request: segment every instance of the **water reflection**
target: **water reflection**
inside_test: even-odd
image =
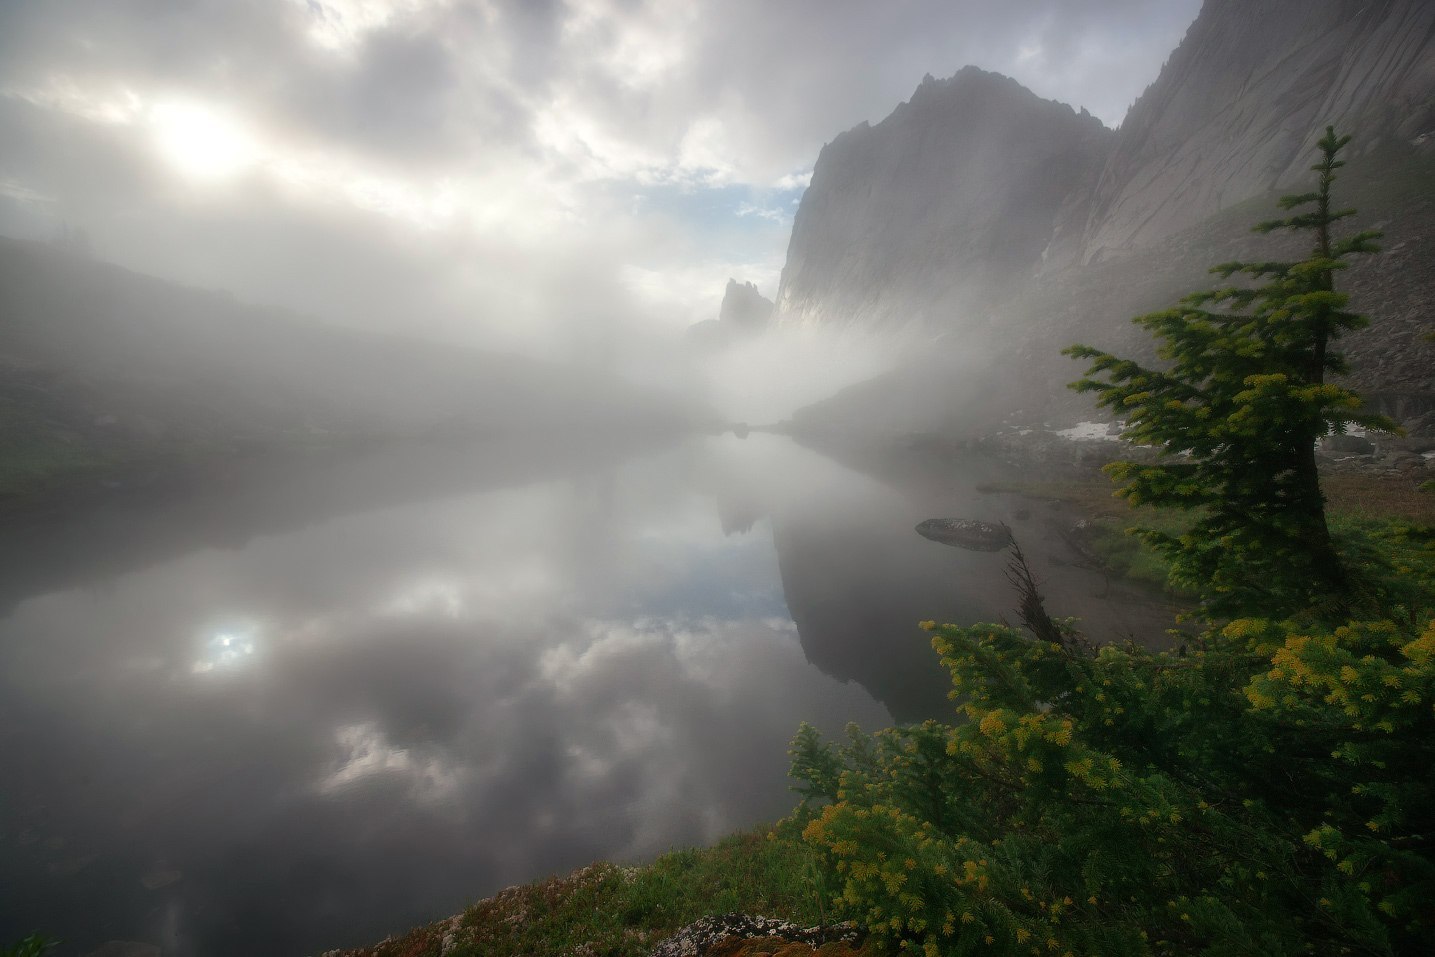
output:
[[[295,954],[369,940],[457,910],[480,894],[598,858],[637,859],[787,813],[786,744],[801,719],[835,732],[850,719],[869,726],[945,708],[942,676],[913,622],[949,611],[1000,609],[999,565],[929,544],[910,531],[932,505],[776,439],[700,440],[618,464],[576,455],[567,471],[509,489],[430,476],[417,462],[370,463],[377,474],[423,476],[406,504],[393,480],[351,509],[302,510],[281,496],[288,525],[268,513],[230,547],[204,542],[162,561],[143,549],[131,567],[21,601],[0,627],[0,758],[6,771],[0,827],[0,940],[40,929],[68,940],[66,953],[85,954],[109,939],[151,941],[168,955]],[[455,468],[448,452],[431,469]]]
[[[238,667],[252,660],[259,642],[260,626],[253,622],[241,622],[218,627],[206,642],[202,656],[191,666],[194,674],[206,674],[219,670],[226,670]]]

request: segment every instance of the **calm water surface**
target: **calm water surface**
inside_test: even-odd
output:
[[[600,859],[638,860],[788,813],[785,746],[802,719],[834,733],[850,720],[872,727],[946,713],[945,684],[916,620],[991,620],[1011,607],[998,557],[929,543],[911,530],[919,520],[944,515],[1009,520],[1046,581],[1053,613],[1083,615],[1108,637],[1164,625],[1164,610],[1113,598],[1101,575],[1076,568],[1055,530],[1070,519],[1057,508],[976,492],[980,469],[904,488],[867,477],[776,437],[698,439],[633,453],[505,444],[462,450],[392,449],[234,479],[218,490],[179,501],[111,509],[9,537],[0,567],[0,944],[36,929],[67,940],[61,954],[87,955],[109,940],[149,942],[168,957],[301,954],[369,941],[448,914],[499,888]]]

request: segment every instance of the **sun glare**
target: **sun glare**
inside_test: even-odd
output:
[[[258,144],[244,126],[232,117],[196,103],[184,101],[169,101],[157,105],[150,111],[150,120],[161,156],[177,171],[189,178],[212,181],[232,177],[253,164],[258,158]]]

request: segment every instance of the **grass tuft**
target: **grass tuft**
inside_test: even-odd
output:
[[[735,912],[758,914],[812,927],[832,918],[813,878],[812,851],[804,846],[792,823],[782,823],[772,830],[756,830],[732,835],[709,848],[676,850],[640,868],[598,862],[567,875],[507,889],[478,903],[458,917],[421,928],[366,949],[331,952],[327,957],[508,957],[569,954],[578,957],[642,957],[659,941],[703,916]]]

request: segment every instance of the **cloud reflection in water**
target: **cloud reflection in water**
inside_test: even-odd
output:
[[[861,687],[827,678],[809,664],[786,609],[769,527],[725,536],[713,495],[691,480],[717,481],[711,443],[602,473],[343,516],[133,570],[104,584],[27,600],[0,627],[0,719],[20,733],[0,740],[0,756],[23,782],[4,832],[34,831],[39,839],[17,850],[0,840],[0,895],[90,950],[109,937],[159,942],[169,956],[287,953],[362,942],[450,912],[498,888],[603,857],[635,860],[788,812],[785,745],[804,718],[835,732],[848,720],[882,726],[889,716]],[[53,863],[50,841],[95,864],[63,881],[34,882]],[[185,879],[153,891],[140,881],[162,858]],[[757,461],[754,474],[793,476],[796,470]],[[248,615],[216,618],[215,609],[247,609]]]
[[[261,628],[251,621],[226,626],[215,631],[206,643],[202,657],[193,664],[192,670],[195,675],[234,669],[250,661],[255,654]]]

